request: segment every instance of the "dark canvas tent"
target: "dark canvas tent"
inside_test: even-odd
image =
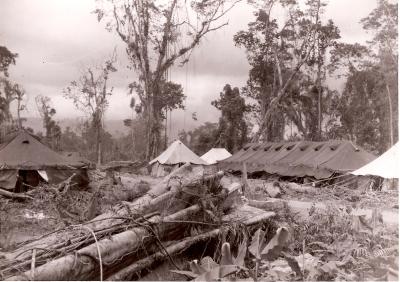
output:
[[[4,143],[0,147],[0,188],[11,189],[18,188],[22,182],[31,186],[36,186],[40,180],[45,180],[50,183],[56,184],[66,179],[75,173],[74,181],[84,184],[88,182],[87,171],[87,166],[83,163],[73,159],[69,159],[54,151],[42,143],[34,136],[23,130],[8,137]]]
[[[224,160],[220,163],[221,168],[229,170],[241,170],[244,162],[246,163],[247,171],[252,172],[264,171],[271,174],[276,174],[284,176],[299,176],[297,177],[311,176],[319,179],[331,177],[335,173],[346,173],[358,169],[376,158],[375,156],[347,141],[333,140],[324,142],[313,142],[309,141],[289,142],[266,142],[261,144],[252,143],[245,146],[231,157]]]

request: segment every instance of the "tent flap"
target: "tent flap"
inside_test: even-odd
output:
[[[0,170],[0,188],[3,188],[8,190],[13,189],[14,189],[17,181],[18,175],[18,170]]]

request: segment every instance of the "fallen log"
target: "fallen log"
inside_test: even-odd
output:
[[[300,185],[296,183],[292,182],[288,182],[290,183],[284,183],[283,186],[285,189],[289,189],[297,192],[304,193],[314,194],[317,192],[315,188],[309,185]]]
[[[239,221],[247,226],[253,225],[264,221],[274,216],[275,212],[263,212],[256,208],[244,205],[234,210],[229,214],[222,217],[222,222],[231,223],[234,221]],[[166,259],[166,252],[157,252],[126,267],[108,277],[106,280],[113,281],[130,280],[132,274],[150,266],[157,261],[164,259]],[[221,233],[221,229],[220,228],[195,236],[186,238],[181,241],[166,248],[166,250],[171,257],[183,251],[193,245],[199,242],[217,237]]]
[[[186,164],[174,171],[161,182],[143,196],[139,198],[131,203],[125,201],[125,205],[120,205],[112,209],[112,211],[105,213],[93,219],[94,224],[89,224],[88,227],[95,229],[99,228],[99,225],[102,226],[110,224],[108,220],[97,221],[101,219],[106,219],[118,215],[120,216],[127,215],[130,211],[135,214],[142,214],[145,212],[152,212],[154,208],[160,208],[161,203],[170,199],[185,187],[192,187],[199,184],[199,183],[217,178],[222,177],[223,171],[209,176],[199,175],[195,175],[192,177],[185,176],[183,179],[177,176],[180,174],[185,174],[185,172],[191,165]],[[160,195],[162,198],[157,199]],[[174,177],[176,181],[173,181]]]
[[[118,262],[118,260],[139,250],[146,240],[149,242],[155,240],[151,231],[146,227],[137,227],[115,235],[110,238],[101,239],[97,244],[92,244],[79,250],[74,254],[69,254],[65,256],[47,263],[35,269],[35,280],[85,280],[97,278],[100,258],[98,255],[98,248],[101,254],[101,259],[103,266],[110,266]],[[167,234],[179,225],[176,223],[168,223],[162,224],[162,222],[185,220],[189,219],[195,216],[201,209],[200,205],[193,205],[193,206],[166,217],[163,219],[157,216],[148,221],[154,224],[160,224],[159,229],[159,234]],[[26,271],[21,275],[11,277],[7,279],[12,281],[21,280],[26,280],[30,278],[30,271]]]
[[[107,278],[106,280],[110,281],[114,281],[129,280],[132,274],[141,270],[149,267],[155,263],[155,262],[166,258],[166,252],[157,252],[128,266],[115,273]],[[165,250],[171,257],[183,251],[193,245],[199,242],[213,238],[217,237],[220,233],[220,229],[214,229],[214,230],[192,237],[188,237],[181,241],[166,248]]]
[[[222,223],[228,223],[239,222],[248,226],[251,225],[256,224],[271,218],[275,216],[275,212],[269,211],[264,211],[246,204],[236,208],[235,209],[230,211],[229,214],[222,216]]]
[[[265,210],[272,211],[282,210],[285,206],[286,202],[287,201],[279,200],[273,198],[265,201],[251,200],[250,199],[248,204],[253,207]]]
[[[77,250],[93,243],[97,240],[92,237],[88,238],[87,233],[86,235],[82,234],[83,235],[77,235],[77,237],[72,238],[55,245],[52,245],[51,248],[43,248],[39,246],[35,245],[32,249],[25,250],[25,256],[18,256],[18,260],[16,260],[8,264],[0,265],[0,274],[5,276],[0,276],[0,278],[5,277],[15,269],[22,269],[30,264],[30,254],[32,250],[36,250],[37,252],[36,259],[42,261],[46,261],[50,259],[55,259],[59,257],[59,254],[64,254],[76,251]],[[103,230],[99,230],[95,233],[96,238],[103,238],[112,234],[125,231],[129,225],[125,224],[120,224]],[[143,224],[151,218],[158,215],[153,213],[142,217],[141,219],[137,220],[138,225]],[[82,229],[85,226],[76,226]]]
[[[33,197],[20,193],[15,193],[7,191],[3,189],[0,189],[0,195],[3,196],[10,198],[18,199],[22,199],[24,200],[28,199],[33,200]]]
[[[123,205],[119,204],[110,211],[96,217],[84,225],[94,231],[104,229],[114,225],[123,223],[126,219],[118,219],[118,217],[125,217],[129,216],[133,218],[138,218],[143,215],[162,209],[169,205],[171,209],[176,211],[183,207],[172,200],[181,192],[191,193],[190,191],[196,188],[202,182],[220,178],[223,174],[222,172],[209,176],[196,175],[193,177],[188,176],[188,170],[189,165],[184,165],[167,176],[161,183],[151,190],[145,195],[131,203],[125,201]],[[46,248],[52,248],[53,245],[60,244],[60,239],[59,234],[52,234],[52,235],[30,243],[18,249],[10,252],[2,254],[7,260],[11,261],[24,252],[35,247]],[[61,241],[66,241],[73,236],[73,232],[65,233]],[[186,174],[184,180],[178,178],[171,180],[180,174]],[[196,190],[195,196],[199,196]],[[171,187],[172,183],[175,186]]]

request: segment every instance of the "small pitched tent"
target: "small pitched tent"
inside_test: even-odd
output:
[[[232,156],[225,148],[212,148],[206,153],[201,156],[201,160],[202,159],[210,165],[216,164],[219,161],[221,161],[228,158]]]
[[[11,136],[0,147],[0,188],[13,189],[17,192],[25,189],[27,184],[30,186],[37,186],[41,179],[50,183],[55,184],[59,183],[66,179],[75,173],[74,181],[82,185],[87,183],[88,179],[86,165],[79,161],[69,159],[54,151],[39,141],[36,137],[23,130]]]
[[[309,176],[321,179],[330,177],[335,173],[339,173],[344,174],[355,170],[374,160],[376,157],[361,148],[357,147],[348,141],[334,140],[323,142],[313,142],[309,141],[289,142],[278,142],[252,143],[247,145],[230,157],[220,162],[221,169],[240,171],[246,162],[247,172],[259,172],[263,171],[272,174],[277,174],[283,176],[295,176],[300,177]]]
[[[399,147],[399,143],[396,143],[393,147],[371,162],[360,168],[350,173],[356,175],[365,175],[378,176],[389,179],[394,178],[399,178],[400,172]]]
[[[170,173],[174,169],[185,163],[190,163],[193,165],[201,165],[199,166],[207,165],[207,163],[199,157],[187,147],[180,141],[176,140],[162,153],[156,158],[149,162],[149,165],[151,165],[151,175],[159,177],[160,176],[164,176]]]

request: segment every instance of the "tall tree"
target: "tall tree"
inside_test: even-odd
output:
[[[247,141],[247,126],[244,117],[245,114],[249,109],[245,102],[244,98],[240,94],[238,87],[233,88],[227,83],[220,94],[220,99],[212,101],[212,105],[221,111],[221,115],[218,126],[218,139],[217,143],[231,152],[234,152],[241,148]]]
[[[235,45],[245,47],[251,68],[248,81],[244,91],[245,95],[256,100],[255,110],[259,128],[254,140],[262,139],[271,141],[283,139],[287,120],[293,121],[297,126],[299,131],[304,135],[309,131],[303,123],[305,112],[299,112],[295,102],[300,102],[313,95],[306,94],[314,91],[313,87],[317,90],[317,112],[317,125],[319,125],[318,116],[322,121],[322,109],[318,105],[322,105],[322,93],[325,88],[322,85],[327,48],[333,45],[335,41],[339,36],[339,31],[332,21],[323,24],[321,20],[322,7],[326,5],[319,0],[307,0],[303,8],[297,1],[274,0],[266,1],[253,1],[259,10],[256,14],[256,21],[249,23],[248,31],[241,31],[234,36]],[[281,21],[274,15],[274,9],[278,6],[288,14],[287,19],[281,24],[277,24]],[[311,69],[316,67],[319,74],[314,81],[314,85],[310,84]],[[312,136],[313,140],[319,136]],[[294,97],[302,94],[303,97]],[[303,90],[298,91],[299,87]]]
[[[184,105],[183,102],[186,97],[183,92],[183,89],[181,85],[171,81],[165,81],[164,79],[160,81],[161,89],[160,94],[155,101],[155,105],[161,109],[160,117],[166,120],[167,116],[167,112],[176,109],[184,109]],[[137,117],[141,114],[143,109],[141,104],[136,104],[136,100],[133,105],[131,99],[132,119],[124,119],[124,126],[131,126],[131,130],[135,126],[134,119],[134,111]],[[130,91],[132,95],[135,88],[134,83],[129,85]],[[144,122],[143,118],[140,118],[141,122]],[[159,124],[161,131],[162,124]],[[133,145],[132,150],[136,151]],[[144,135],[142,133],[141,137],[142,139]],[[165,138],[165,143],[167,141]],[[143,151],[143,149],[140,150]]]
[[[37,109],[43,121],[43,126],[46,130],[45,135],[46,140],[49,145],[54,149],[60,150],[61,129],[57,122],[53,118],[56,113],[55,109],[51,104],[51,99],[46,96],[37,95],[35,98]]]
[[[182,141],[189,145],[189,146],[196,154],[201,155],[205,153],[218,144],[218,123],[207,122],[203,124],[188,132],[189,140]]]
[[[370,150],[381,153],[388,149],[398,138],[398,85],[397,78],[398,74],[397,53],[397,4],[392,4],[388,1],[378,0],[377,7],[365,18],[361,20],[364,30],[373,32],[373,37],[366,47],[357,43],[353,44],[339,43],[331,53],[332,63],[330,67],[331,71],[338,70],[345,74],[346,82],[341,96],[336,98],[334,112],[336,112],[337,120],[330,130],[330,134],[339,137],[350,139]]]
[[[2,133],[0,134],[6,134],[8,131],[22,128],[22,122],[27,119],[21,117],[21,112],[25,110],[26,106],[24,102],[24,98],[26,97],[26,93],[22,86],[12,81],[9,76],[9,67],[16,64],[16,59],[18,55],[11,52],[4,46],[0,46],[0,125]],[[17,117],[18,118],[14,119],[11,112],[11,103],[15,101],[17,105],[16,109]]]
[[[134,119],[134,115],[135,111],[136,101],[134,97],[131,97],[130,105],[131,111],[131,120],[130,124],[131,134],[131,141],[132,149],[131,147],[132,156],[132,160],[134,160],[135,154],[135,141],[134,128],[133,124],[134,125],[133,121]]]
[[[11,52],[8,48],[4,46],[0,46],[0,126],[2,126],[2,130],[4,123],[12,122],[12,115],[10,109],[10,105],[12,101],[16,99],[15,90],[15,85],[10,81],[9,76],[9,68],[11,65],[15,65],[17,56],[17,54]],[[3,135],[7,132],[2,132]]]
[[[98,165],[102,163],[102,146],[103,116],[108,104],[108,98],[113,92],[113,87],[108,86],[110,74],[117,71],[114,65],[116,61],[116,54],[114,52],[110,59],[106,60],[101,66],[93,67],[87,67],[83,72],[79,79],[71,82],[69,86],[64,89],[64,95],[67,99],[71,99],[77,109],[82,111],[86,114],[89,114],[91,121],[91,125],[95,132],[96,141],[95,141],[97,160]]]
[[[158,103],[162,90],[163,78],[167,70],[179,60],[182,66],[187,62],[192,51],[200,42],[205,35],[226,25],[226,22],[221,23],[220,19],[229,11],[238,0],[226,6],[227,0],[215,0],[211,1],[197,0],[169,0],[165,1],[157,0],[122,0],[118,1],[108,1],[109,7],[103,6],[95,11],[99,21],[107,18],[107,28],[115,31],[127,46],[126,50],[130,60],[130,65],[138,74],[138,81],[132,83],[138,95],[143,108],[143,115],[147,124],[146,141],[147,139],[146,160],[157,155],[161,144],[161,126],[163,117],[162,106]]]
[[[24,102],[24,98],[26,97],[26,93],[24,89],[19,85],[18,84],[14,84],[14,88],[15,98],[17,102],[17,125],[18,129],[22,129],[22,121],[25,119],[21,118],[21,112],[25,110],[26,109],[26,105]]]
[[[388,0],[377,0],[377,7],[365,18],[361,20],[364,29],[373,33],[373,37],[369,44],[375,52],[373,56],[377,61],[376,63],[382,75],[385,90],[382,92],[386,94],[388,113],[389,142],[388,147],[393,146],[394,142],[398,140],[398,54],[398,6],[397,2],[391,2]]]
[[[130,142],[127,144],[126,139],[122,140],[121,147],[134,153],[133,160],[137,159],[141,160],[145,159],[145,153],[147,144],[146,143],[146,139],[142,137],[144,137],[146,133],[146,123],[142,115],[137,114],[135,118],[131,119],[126,119],[123,121],[125,126],[129,127],[133,131],[133,139],[135,140],[134,144],[131,142],[132,136],[130,138]],[[141,107],[135,107],[137,111]]]

